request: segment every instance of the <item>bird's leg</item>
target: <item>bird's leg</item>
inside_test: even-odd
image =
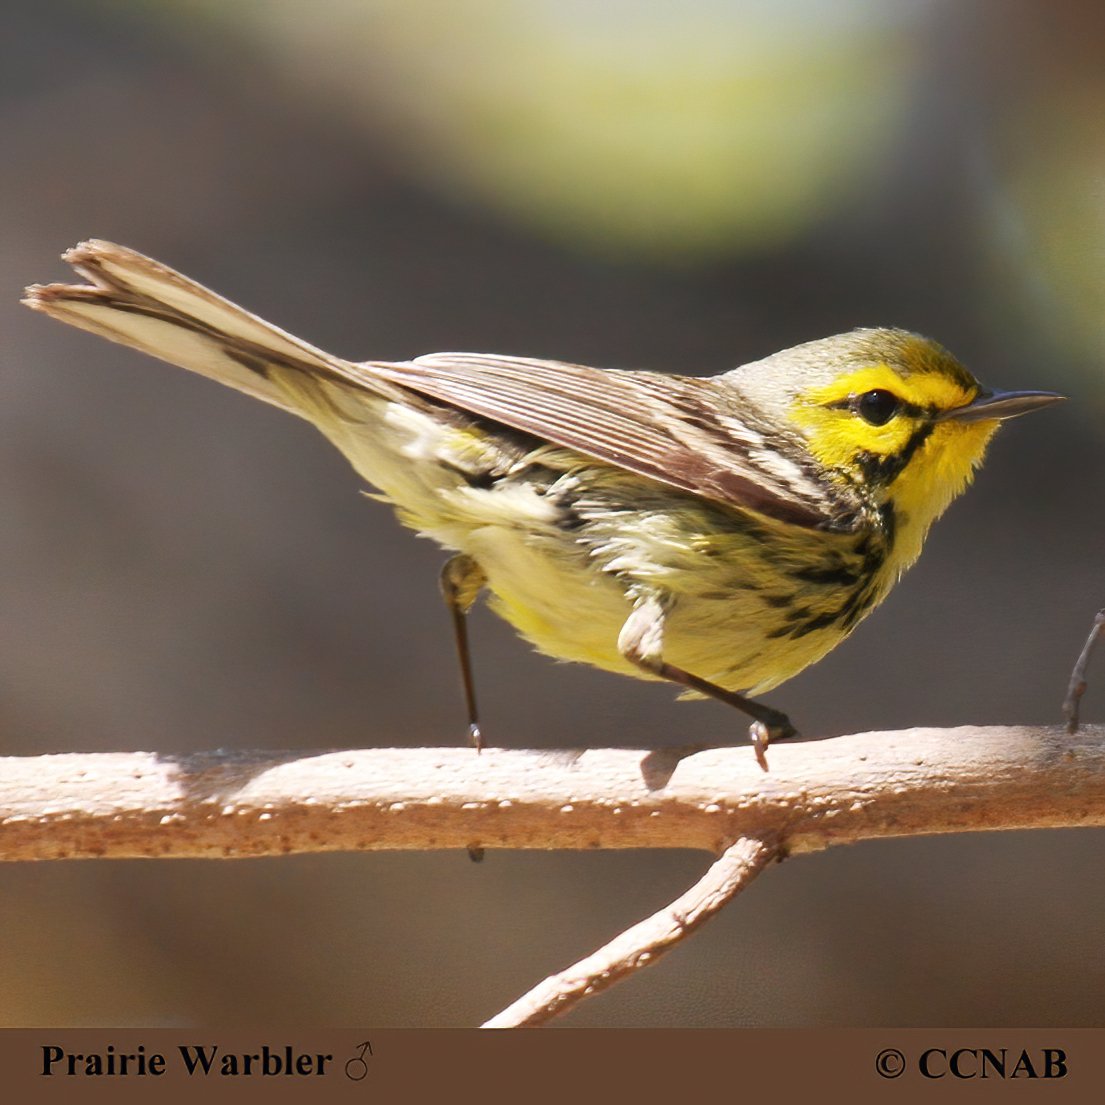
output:
[[[666,613],[662,599],[650,595],[637,605],[624,624],[618,638],[619,651],[629,661],[646,672],[674,682],[732,706],[754,719],[749,734],[760,765],[766,770],[765,749],[771,741],[794,737],[798,733],[785,714],[736,692],[728,690],[663,660],[663,636]]]
[[[449,559],[442,568],[440,579],[441,591],[452,616],[454,633],[464,692],[468,721],[469,742],[480,752],[483,745],[482,735],[479,725],[467,630],[467,614],[486,582],[486,575],[476,561],[464,554],[456,554]]]

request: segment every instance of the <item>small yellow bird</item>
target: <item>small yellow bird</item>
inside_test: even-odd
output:
[[[795,733],[785,714],[746,697],[769,690],[827,654],[877,605],[920,552],[930,525],[967,486],[1000,422],[1063,398],[1047,391],[986,391],[946,350],[921,336],[895,329],[863,329],[807,343],[707,379],[594,368],[551,361],[467,353],[438,353],[407,361],[354,363],[321,352],[140,253],[93,239],[63,255],[90,284],[30,286],[24,303],[51,316],[229,385],[314,423],[408,526],[454,552],[442,571],[442,588],[454,619],[472,741],[481,742],[464,618],[481,590],[489,590],[493,608],[544,654],[642,678],[672,680],[694,696],[714,696],[755,718],[751,734],[760,756],[767,741]]]

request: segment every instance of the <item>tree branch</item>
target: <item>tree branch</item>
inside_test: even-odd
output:
[[[594,953],[539,984],[481,1027],[502,1028],[540,1025],[587,997],[608,987],[634,971],[651,964],[717,913],[779,854],[778,842],[741,838],[729,847],[696,884],[665,908],[626,930]]]
[[[387,749],[317,753],[208,752],[181,756],[147,753],[72,754],[0,758],[0,860],[112,857],[237,857],[340,850],[513,847],[518,848],[682,847],[723,853],[698,883],[671,904],[568,969],[546,980],[487,1023],[489,1027],[541,1023],[662,955],[731,900],[774,857],[870,838],[960,831],[1105,825],[1105,726],[1069,734],[1062,728],[970,727],[861,734],[818,742],[775,745],[766,774],[747,747],[644,751],[610,749],[543,752],[449,748]]]
[[[766,775],[745,746],[709,749],[524,751],[454,748],[384,749],[318,753],[76,754],[0,758],[0,860],[107,857],[237,857],[340,850],[458,848],[472,846],[524,848],[669,847],[706,849],[716,854],[743,836],[776,838],[787,853],[869,838],[989,829],[1105,825],[1105,727],[1089,726],[1070,736],[1062,728],[970,727],[859,734],[825,741],[772,746]]]

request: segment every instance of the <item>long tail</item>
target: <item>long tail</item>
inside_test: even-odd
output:
[[[266,322],[171,269],[135,251],[101,240],[88,240],[67,251],[62,257],[91,282],[86,285],[52,284],[27,287],[23,303],[54,318],[219,381],[287,411],[312,420],[311,402],[304,402],[304,385],[310,380],[349,385],[391,397],[397,390],[351,363],[328,354]]]

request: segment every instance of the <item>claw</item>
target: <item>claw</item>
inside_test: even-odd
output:
[[[749,738],[758,764],[765,773],[769,770],[766,757],[766,752],[770,742],[770,733],[768,727],[761,721],[754,721],[749,728]]]
[[[757,762],[763,771],[768,771],[766,752],[771,742],[793,738],[799,734],[786,715],[776,711],[772,711],[768,720],[755,720],[749,728],[749,737]]]
[[[468,734],[469,744],[476,749],[477,754],[481,752],[483,747],[483,739],[481,730],[478,724],[473,722],[468,725]]]

